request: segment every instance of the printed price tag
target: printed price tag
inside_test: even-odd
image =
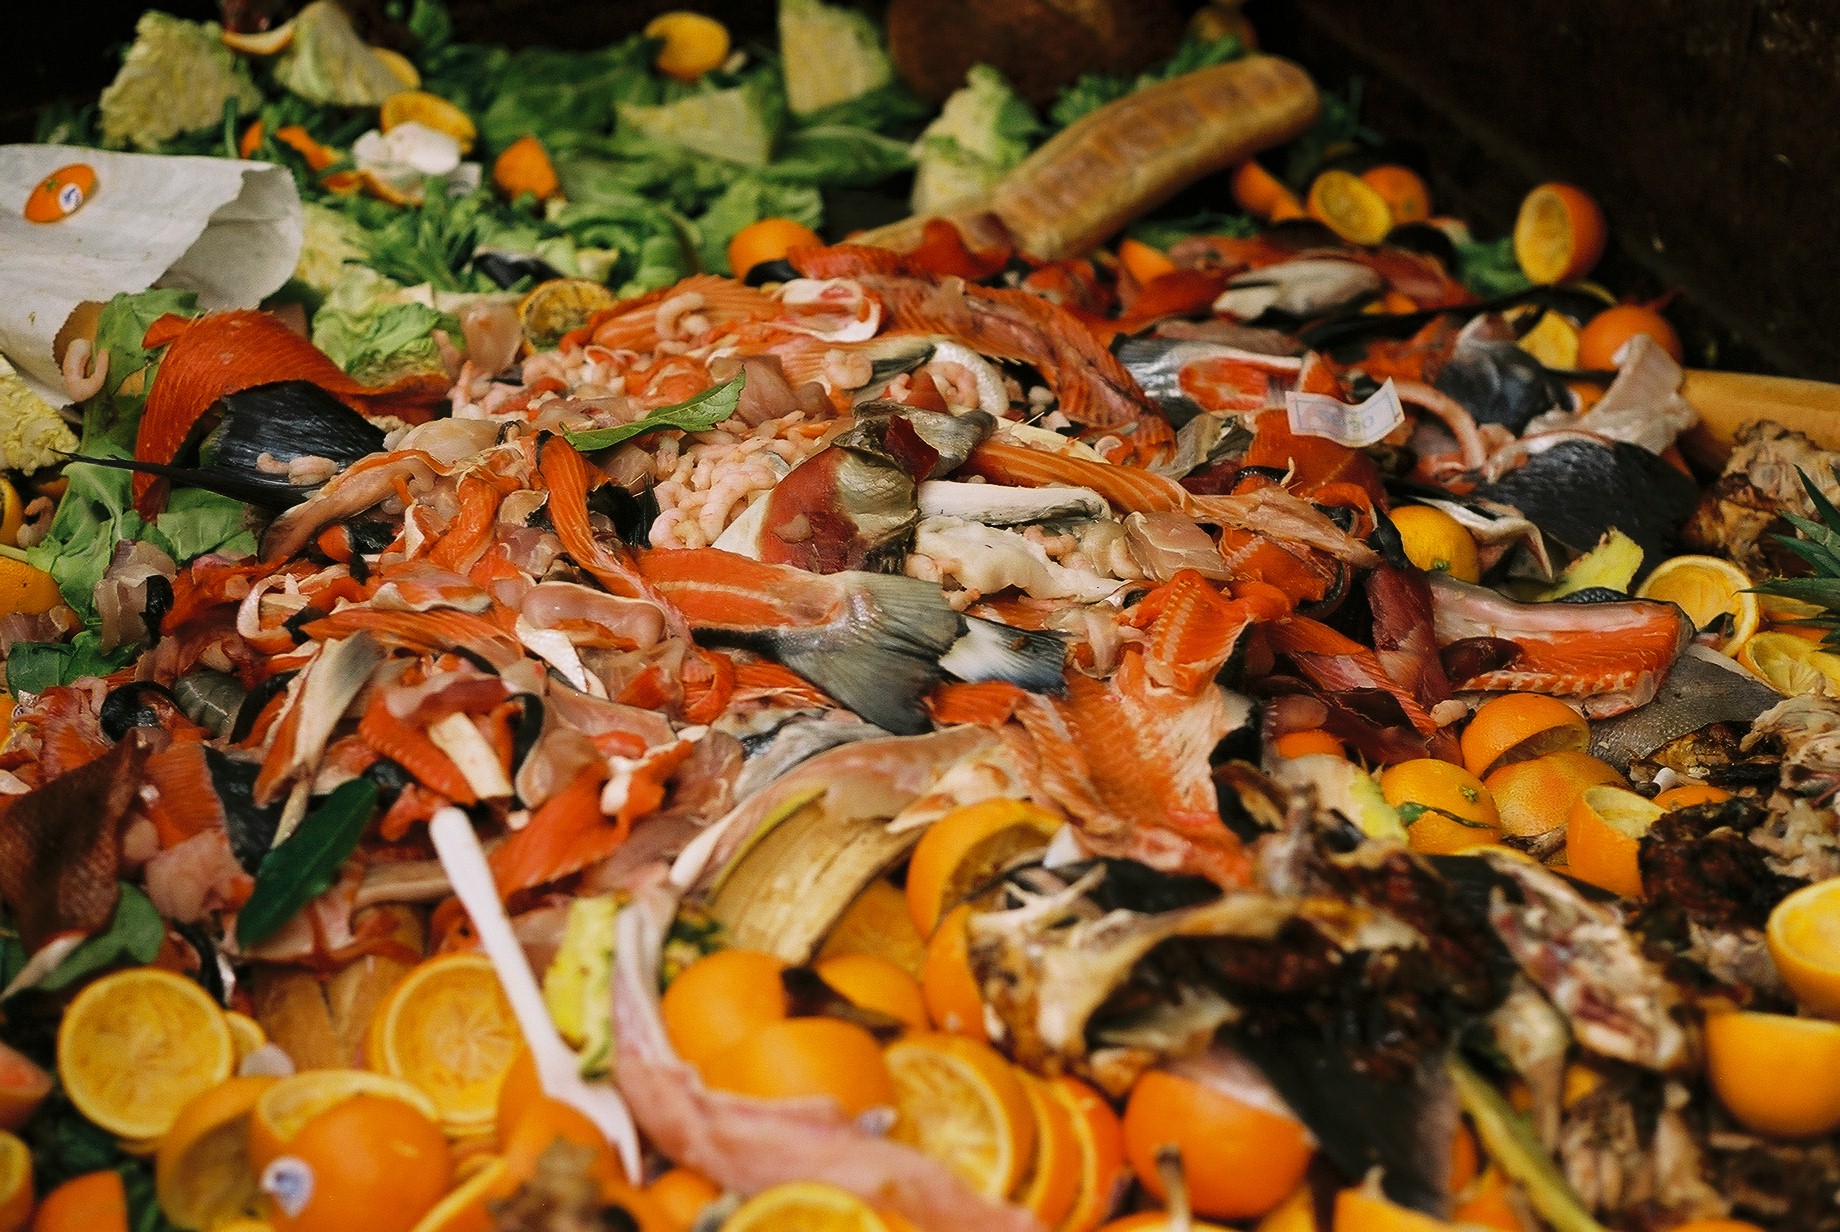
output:
[[[1325,437],[1350,447],[1363,447],[1378,442],[1404,422],[1404,411],[1393,382],[1390,378],[1371,396],[1359,404],[1347,405],[1327,395],[1292,392],[1286,393],[1286,406],[1290,430],[1295,434]]]

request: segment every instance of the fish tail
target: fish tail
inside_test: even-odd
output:
[[[942,668],[965,682],[1004,682],[1034,693],[1059,693],[1063,688],[1067,646],[1062,636],[1054,632],[1023,630],[975,617],[966,617],[966,632],[939,661]]]

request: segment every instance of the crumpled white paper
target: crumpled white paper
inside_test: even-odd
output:
[[[286,169],[273,164],[198,156],[159,156],[50,145],[0,145],[0,323],[0,350],[36,390],[56,406],[69,402],[52,347],[58,333],[78,305],[157,287],[192,289],[208,311],[253,307],[287,281],[296,265],[303,236],[302,210],[295,181]],[[23,205],[34,187],[51,172],[75,162],[90,165],[97,175],[96,191],[76,213],[49,225],[27,222]]]

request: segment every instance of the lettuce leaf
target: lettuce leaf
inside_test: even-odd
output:
[[[15,643],[4,662],[7,690],[16,696],[27,693],[42,693],[45,689],[89,677],[105,676],[126,665],[137,652],[137,647],[125,645],[107,653],[100,650],[100,634],[86,629],[68,643]]]
[[[164,509],[154,522],[155,536],[176,563],[182,564],[209,553],[219,552],[231,555],[254,555],[257,549],[254,533],[247,528],[247,509],[243,503],[227,496],[197,488],[176,488],[169,495]]]
[[[439,373],[445,371],[433,331],[444,328],[454,339],[460,335],[458,320],[428,305],[406,298],[403,287],[369,269],[358,267],[349,270],[332,290],[312,321],[312,341],[346,372],[367,385],[386,385],[405,376]]]
[[[723,89],[707,89],[670,102],[654,105],[619,104],[617,108],[618,124],[632,128],[655,141],[678,145],[701,154],[748,166],[762,167],[770,160],[785,119],[786,102],[777,74],[764,69],[748,76],[738,85]]]
[[[243,66],[220,40],[221,28],[215,23],[196,23],[151,9],[138,19],[135,39],[115,80],[102,92],[99,104],[100,136],[104,144],[153,152],[184,133],[212,129],[218,125],[228,104],[246,112],[256,107],[261,98]]]
[[[655,410],[638,420],[605,428],[565,434],[570,445],[583,453],[608,448],[649,432],[661,430],[705,431],[730,418],[735,412],[745,381],[745,375],[738,375],[730,381],[711,388],[680,404]]]
[[[500,149],[525,135],[536,135],[553,154],[575,144],[578,134],[604,134],[614,127],[616,108],[622,104],[653,104],[661,98],[659,80],[651,70],[652,41],[635,37],[601,51],[584,53],[535,48],[514,53],[503,65],[487,104],[479,115],[480,130],[489,149]]]
[[[911,202],[915,214],[940,213],[984,197],[1006,173],[1024,160],[1041,134],[1041,126],[1030,106],[995,68],[980,64],[968,70],[967,84],[948,98],[938,117],[923,132],[912,150],[918,162]]]
[[[1106,105],[1148,85],[1240,58],[1246,50],[1236,36],[1211,40],[1188,35],[1170,59],[1133,78],[1116,75],[1087,73],[1063,89],[1048,109],[1048,118],[1056,128],[1066,127]]]
[[[201,312],[194,292],[179,290],[153,290],[114,296],[102,309],[97,326],[96,352],[109,354],[109,368],[102,389],[82,406],[81,451],[121,457],[131,456],[141,410],[159,363],[141,343],[151,323],[168,314],[194,318]]]
[[[909,144],[867,129],[843,124],[825,124],[796,129],[783,136],[774,159],[761,170],[763,175],[787,183],[845,187],[872,186],[914,166]]]

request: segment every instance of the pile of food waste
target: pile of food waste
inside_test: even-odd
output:
[[[327,0],[272,29],[220,31],[152,13],[95,115],[62,118],[56,139],[279,160],[296,169],[314,227],[296,284],[261,310],[209,312],[175,288],[113,298],[65,349],[74,430],[0,486],[0,642],[10,703],[0,774],[0,1229],[455,1232],[495,1229],[1429,1232],[1840,1230],[1840,455],[1767,415],[1735,415],[1721,374],[1689,371],[1663,302],[1622,302],[1591,281],[1608,226],[1579,187],[1533,186],[1508,237],[1479,242],[1354,112],[1212,9],[1171,60],[1133,77],[1084,77],[1039,113],[988,67],[934,113],[899,84],[874,23],[812,0],[783,0],[780,51],[738,50],[712,19],[677,13],[604,53],[512,52],[455,42],[429,0],[410,11],[413,58],[378,50]],[[913,215],[824,244],[818,187],[882,182],[918,165]]]

